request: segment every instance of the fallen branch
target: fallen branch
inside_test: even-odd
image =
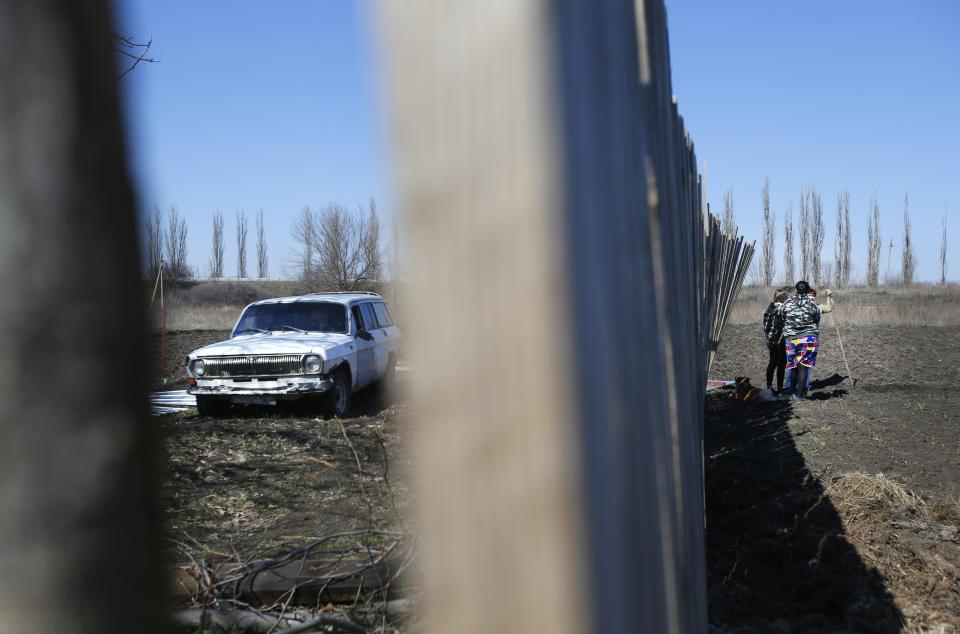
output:
[[[243,562],[239,558],[214,565],[206,550],[197,551],[186,543],[173,541],[191,563],[175,570],[173,593],[182,606],[186,601],[198,605],[218,605],[218,601],[231,600],[270,608],[282,605],[315,605],[319,602],[354,603],[360,595],[378,591],[385,602],[389,592],[397,587],[395,583],[400,574],[415,558],[414,542],[403,538],[403,534],[386,531],[362,530],[338,533],[315,540],[278,558]],[[336,544],[349,537],[362,539],[376,536],[395,538],[390,542],[375,546],[361,541],[346,549]],[[324,543],[335,546],[334,552],[319,550]]]
[[[251,611],[239,610],[205,609],[198,608],[177,610],[170,614],[175,626],[182,628],[191,628],[196,629],[212,627],[225,630],[237,630],[254,634],[266,634],[279,625],[289,627],[300,625],[302,621],[289,618],[281,618]]]
[[[347,620],[345,616],[324,615],[305,621],[289,617],[278,617],[252,611],[243,610],[199,609],[174,610],[171,617],[177,627],[197,629],[213,627],[221,630],[236,631],[252,634],[267,634],[274,631],[292,634],[314,630],[323,627],[356,634],[368,634],[366,629]]]
[[[913,530],[922,538],[951,542],[956,542],[960,543],[960,528],[954,525],[942,523],[937,523],[907,519],[893,519],[890,523],[893,527],[897,528]]]
[[[281,631],[287,634],[293,634],[310,631],[319,627],[330,626],[335,630],[339,628],[347,632],[351,632],[357,634],[368,634],[366,629],[358,625],[330,616],[321,616],[295,627],[287,629]]]

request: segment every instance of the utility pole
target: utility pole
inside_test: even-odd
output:
[[[892,255],[893,241],[892,236],[889,243],[888,256],[888,267],[887,267],[885,283],[889,281],[890,277],[890,271],[891,259]]]

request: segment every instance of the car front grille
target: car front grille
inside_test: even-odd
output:
[[[252,355],[203,358],[205,366],[204,377],[225,377],[248,376],[281,375],[303,374],[303,367],[302,360],[304,355],[296,354],[272,354],[270,355]]]

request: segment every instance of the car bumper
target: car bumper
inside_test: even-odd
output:
[[[310,379],[301,379],[294,381],[272,380],[258,380],[241,382],[215,379],[203,381],[199,379],[197,385],[188,387],[187,392],[192,395],[222,397],[238,401],[243,401],[250,397],[262,397],[276,399],[290,399],[312,394],[319,394],[327,392],[334,384],[334,380],[330,378],[317,377]]]

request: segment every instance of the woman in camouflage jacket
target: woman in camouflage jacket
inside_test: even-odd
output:
[[[783,334],[785,342],[786,368],[790,373],[791,383],[795,390],[794,399],[806,399],[809,369],[815,366],[818,346],[820,315],[833,311],[831,291],[826,289],[827,303],[819,306],[809,294],[811,289],[807,281],[798,281],[795,287],[796,294],[786,300],[780,308],[779,313],[783,319]]]
[[[788,295],[785,289],[778,289],[774,297],[774,301],[769,304],[763,315],[763,328],[767,343],[769,359],[766,371],[766,389],[772,390],[773,378],[776,373],[778,395],[783,389],[784,377],[786,360],[785,355],[785,343],[783,337],[784,318],[779,311]]]

